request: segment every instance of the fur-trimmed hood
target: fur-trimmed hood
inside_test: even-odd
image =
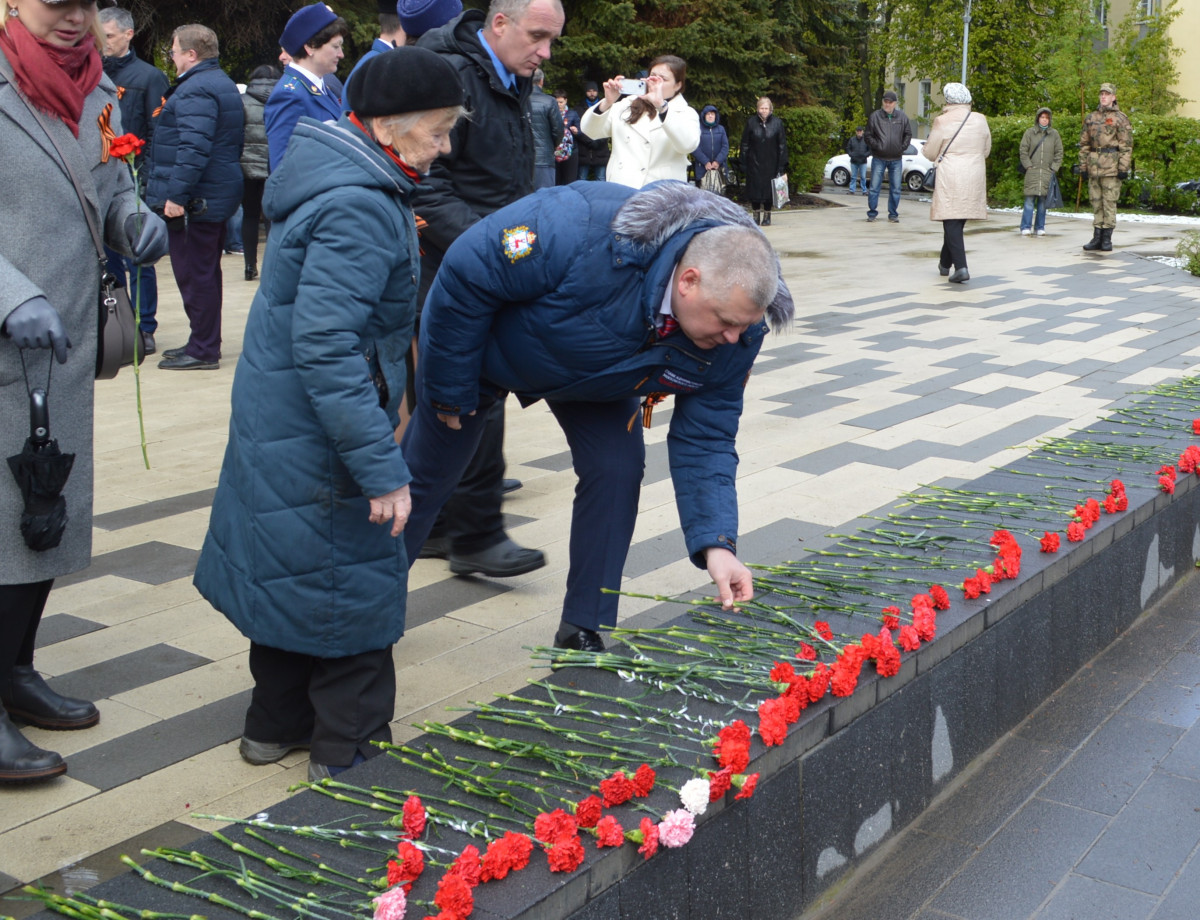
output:
[[[702,190],[688,183],[665,181],[652,184],[631,197],[620,209],[612,223],[613,230],[647,247],[656,249],[681,230],[697,222],[709,222],[715,225],[742,226],[762,233],[750,215],[740,206],[725,198]],[[777,275],[777,291],[766,312],[770,328],[777,333],[791,326],[794,318],[794,300],[783,278],[781,266],[776,255]]]

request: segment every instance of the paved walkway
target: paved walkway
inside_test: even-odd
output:
[[[1122,251],[1106,257],[1081,255],[1087,222],[1052,217],[1046,238],[1020,238],[1014,214],[1002,214],[967,231],[973,281],[951,286],[935,273],[941,226],[927,221],[927,205],[905,199],[899,224],[865,222],[865,200],[838,194],[829,199],[844,207],[778,214],[770,231],[801,309],[795,332],[770,339],[750,381],[739,443],[743,558],[765,562],[794,558],[831,531],[924,482],[971,479],[1021,454],[1038,437],[1064,434],[1092,419],[1126,392],[1194,371],[1200,361],[1199,283],[1188,275],[1131,254],[1170,254],[1179,230],[1147,224],[1121,225],[1114,240]],[[242,282],[240,257],[228,256],[223,367],[217,372],[177,373],[147,367],[142,377],[151,470],[141,465],[131,372],[97,386],[97,486],[93,566],[56,584],[40,636],[37,665],[62,691],[98,699],[103,722],[81,734],[28,731],[34,742],[63,752],[71,768],[68,776],[41,786],[0,791],[0,891],[56,872],[78,888],[115,871],[115,856],[148,845],[178,845],[218,826],[192,816],[195,811],[242,816],[264,809],[306,776],[303,752],[264,768],[242,763],[236,745],[250,686],[245,640],[190,587],[225,443],[229,389],[254,284]],[[524,647],[550,642],[564,588],[570,497],[575,486],[565,442],[543,405],[522,409],[510,406],[507,447],[510,473],[526,483],[506,504],[514,538],[547,551],[546,569],[508,580],[451,577],[443,562],[420,561],[412,573],[408,633],[397,647],[396,738],[412,738],[422,718],[444,719],[446,707],[521,686],[533,673]],[[627,590],[660,594],[694,589],[704,578],[686,559],[666,466],[664,405],[647,437],[647,470],[635,540],[626,569]],[[159,347],[182,344],[187,324],[164,265]],[[652,602],[624,599],[622,619],[653,617]],[[0,913],[29,913],[26,902],[2,900]]]

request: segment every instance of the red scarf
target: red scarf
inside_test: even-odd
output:
[[[79,137],[79,122],[87,95],[98,85],[103,74],[102,59],[90,32],[75,46],[67,48],[56,46],[34,36],[16,17],[8,19],[5,30],[0,30],[0,45],[12,67],[18,88],[40,110],[58,118],[71,129],[75,136]]]
[[[375,142],[385,154],[391,158],[401,169],[404,173],[415,181],[420,182],[421,178],[420,174],[396,154],[392,148],[376,141]],[[351,112],[348,116],[350,121],[372,140],[374,140],[369,132],[355,113]]]

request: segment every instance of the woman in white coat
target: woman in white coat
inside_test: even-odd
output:
[[[646,92],[639,96],[621,96],[620,88],[623,77],[619,75],[604,83],[604,98],[582,115],[580,130],[591,139],[612,138],[612,152],[606,175],[606,180],[637,188],[657,180],[670,179],[686,181],[689,157],[699,144],[700,126],[698,113],[688,105],[682,94],[686,80],[686,62],[675,55],[664,55],[652,60],[646,83]]]
[[[950,83],[942,87],[946,105],[934,121],[923,151],[925,158],[938,163],[930,214],[931,220],[943,222],[944,241],[939,260],[939,272],[951,282],[960,283],[969,280],[963,233],[966,220],[983,220],[987,218],[986,177],[986,159],[991,149],[991,136],[986,117],[971,110],[971,95],[963,83]]]

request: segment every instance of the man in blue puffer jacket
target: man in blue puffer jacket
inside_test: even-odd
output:
[[[617,588],[634,529],[644,462],[643,427],[655,402],[675,396],[668,437],[670,466],[688,552],[696,565],[707,569],[726,608],[752,596],[750,572],[736,559],[737,522],[735,445],[746,380],[770,323],[777,330],[789,324],[793,305],[770,246],[744,209],[685,183],[661,182],[636,190],[615,184],[578,182],[525,197],[473,225],[449,248],[426,302],[421,331],[417,409],[401,444],[410,468],[413,513],[404,532],[410,560],[415,558],[442,503],[450,495],[480,436],[487,409],[510,391],[526,405],[544,398],[566,434],[578,479],[573,511],[567,591],[556,646],[602,651],[598,628],[616,625],[617,596],[600,592]]]
[[[243,176],[240,162],[243,140],[244,108],[237,87],[219,66],[217,34],[203,25],[192,24],[178,27],[173,34],[171,53],[179,76],[171,86],[156,122],[150,154],[150,173],[147,185],[147,202],[168,220],[171,263],[192,331],[186,346],[165,351],[158,367],[172,370],[215,369],[219,366],[222,293],[220,258],[224,247],[225,224],[242,202]]]

